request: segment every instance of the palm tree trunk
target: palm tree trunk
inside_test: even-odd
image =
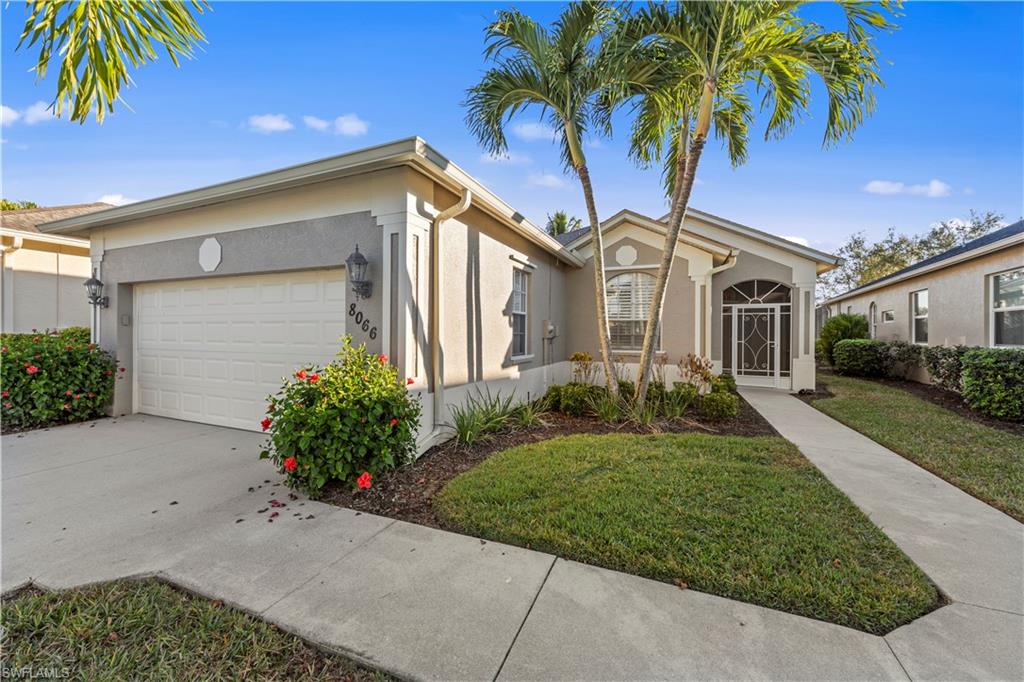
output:
[[[678,202],[671,213],[658,274],[648,316],[647,326],[642,346],[636,386],[635,401],[638,407],[642,409],[646,399],[654,353],[654,344],[660,326],[665,293],[676,251],[678,238],[685,215],[703,148],[710,128],[711,114],[715,91],[715,84],[709,80],[705,84],[701,99],[699,115],[684,163],[684,170],[681,180],[678,175],[674,187]],[[679,170],[679,163],[677,158],[677,173]]]
[[[585,163],[578,165],[577,172],[582,186],[590,222],[591,242],[593,253],[596,317],[599,328],[598,336],[601,359],[603,364],[607,389],[610,395],[615,396],[618,392],[618,382],[611,356],[607,311],[603,251],[603,240],[592,185],[587,166]]]

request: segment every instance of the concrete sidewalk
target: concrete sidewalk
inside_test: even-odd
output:
[[[564,560],[548,555],[290,497],[272,466],[255,458],[261,438],[258,434],[138,415],[3,438],[2,590],[32,581],[45,588],[64,588],[131,575],[157,575],[199,593],[238,606],[326,648],[405,678],[446,680],[541,679],[897,679],[954,677],[959,669],[981,677],[1020,678],[1011,656],[1021,616],[957,603],[882,638],[830,624]],[[935,657],[955,655],[962,650],[961,668],[939,667]],[[273,509],[271,498],[287,506]]]
[[[913,679],[1024,679],[1024,525],[788,394],[764,389],[741,389],[742,396],[788,439],[915,561],[953,603],[892,632],[885,637]]]

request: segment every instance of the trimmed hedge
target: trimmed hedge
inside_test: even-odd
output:
[[[975,410],[996,418],[1012,421],[1024,421],[1024,349],[1007,349],[975,348],[965,351],[961,356],[963,396],[968,405]]]
[[[834,360],[834,366],[837,372],[845,375],[867,377],[881,377],[884,373],[884,353],[887,344],[881,341],[866,339],[845,339],[837,342],[833,350]]]
[[[822,327],[816,346],[816,350],[829,365],[834,366],[835,364],[833,353],[835,344],[844,339],[865,339],[869,336],[867,319],[863,315],[847,314],[840,314],[828,319]]]
[[[965,353],[972,348],[962,345],[952,347],[940,346],[933,346],[922,348],[920,354],[922,363],[928,371],[934,385],[949,391],[962,392],[962,360]]]
[[[0,364],[1,411],[4,430],[19,430],[87,420],[103,415],[112,398],[117,365],[112,355],[90,343],[88,328],[70,328],[59,332],[0,335],[2,360]]]
[[[732,419],[738,416],[739,408],[739,397],[733,393],[718,391],[706,394],[701,398],[700,405],[701,414],[707,419],[716,420]]]
[[[897,379],[906,379],[913,369],[920,366],[922,362],[922,346],[904,341],[897,340],[885,342],[885,348],[881,351],[884,372],[886,376]]]
[[[605,392],[605,388],[589,384],[571,383],[562,386],[559,392],[559,401],[558,410],[570,416],[579,417],[590,412],[593,401]]]

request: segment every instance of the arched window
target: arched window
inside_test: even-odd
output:
[[[748,280],[731,286],[723,291],[723,304],[781,304],[790,302],[790,288],[783,284],[767,280]]]
[[[616,275],[607,280],[607,304],[612,348],[618,350],[637,350],[641,348],[647,325],[647,319],[655,285],[655,277],[646,273],[633,272]]]

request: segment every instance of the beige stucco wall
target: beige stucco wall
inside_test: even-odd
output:
[[[1018,244],[1006,249],[854,296],[829,305],[830,315],[849,312],[867,316],[872,302],[877,304],[877,339],[911,341],[911,293],[923,289],[929,291],[929,334],[928,345],[971,345],[986,346],[991,344],[989,315],[990,303],[990,275],[1014,268],[1024,266],[1024,246]],[[882,323],[882,312],[888,310],[894,311],[894,322]]]
[[[26,243],[21,249],[3,255],[3,272],[0,296],[2,303],[2,328],[4,332],[28,333],[34,330],[57,329],[72,326],[89,326],[90,310],[82,284],[90,276],[90,260],[82,248],[73,248],[32,242]]]
[[[565,313],[565,276],[570,267],[560,263],[554,255],[513,232],[476,206],[471,206],[469,210],[444,224],[441,234],[441,275],[443,298],[443,365],[446,388],[474,382],[513,378],[530,369],[564,360],[566,356]],[[529,274],[528,307],[528,345],[526,358],[512,359],[512,319],[510,313],[513,272],[516,268]],[[431,200],[435,207],[442,209],[457,203],[458,197],[435,183]],[[549,321],[560,330],[551,341],[544,340],[544,321]],[[422,248],[429,249],[429,242],[424,241]]]
[[[677,257],[666,289],[660,350],[671,365],[689,353],[697,351],[695,335],[694,312],[698,308],[695,297],[695,284],[689,275],[690,263],[686,258]],[[568,272],[566,279],[566,299],[571,302],[567,310],[567,337],[569,354],[580,351],[588,352],[595,358],[600,358],[595,307],[593,258],[588,258],[583,268]],[[660,250],[631,236],[616,239],[612,232],[605,237],[604,254],[607,280],[617,275],[632,272],[642,272],[656,277],[661,254]],[[616,258],[621,247],[636,249],[636,262],[628,266],[622,266]],[[613,349],[616,355],[629,359],[638,355],[637,351]]]

